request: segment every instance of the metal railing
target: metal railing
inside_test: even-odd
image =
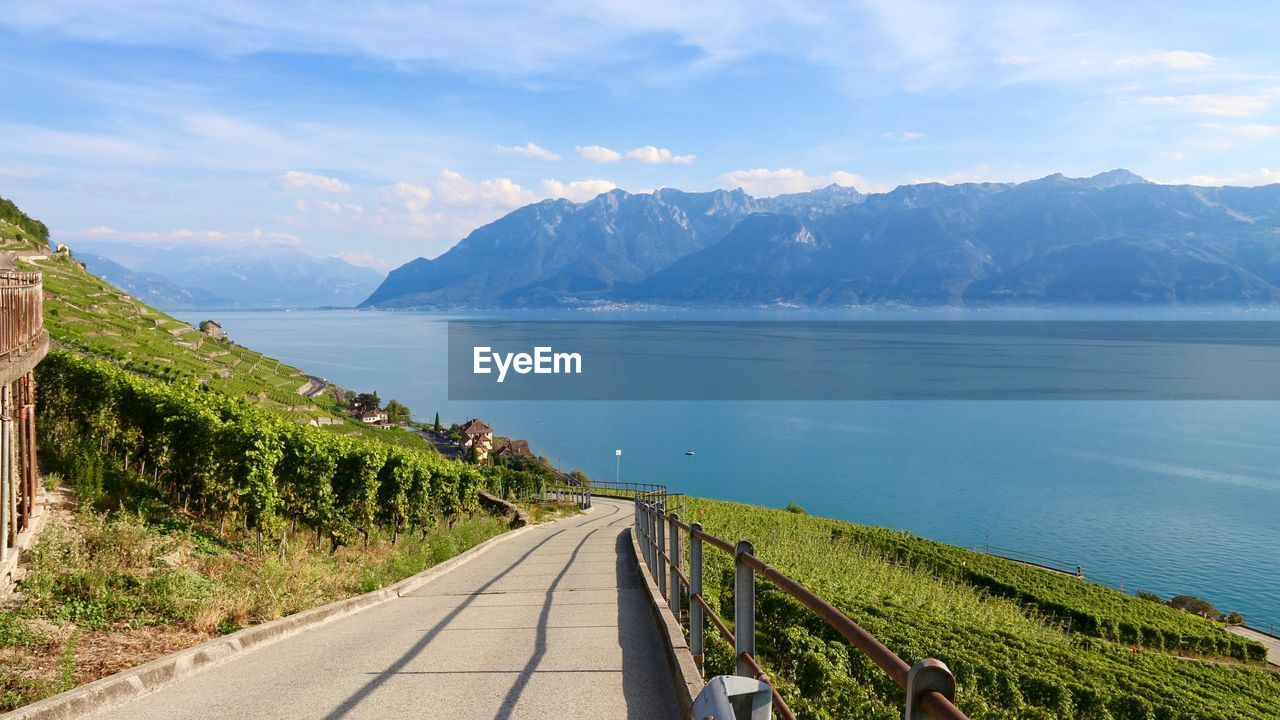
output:
[[[546,483],[538,485],[522,485],[511,488],[491,488],[498,496],[522,502],[542,502],[573,503],[584,509],[590,508],[593,494],[590,487],[579,484],[551,483]]]
[[[735,674],[767,682],[773,688],[773,706],[778,716],[787,720],[797,718],[758,663],[755,642],[755,583],[757,574],[811,610],[891,677],[906,692],[905,720],[968,720],[955,705],[955,678],[943,662],[928,658],[910,666],[866,630],[815,593],[758,558],[750,541],[742,540],[734,544],[704,532],[699,522],[686,524],[661,501],[669,497],[663,487],[662,492],[636,498],[634,522],[641,553],[672,613],[680,619],[686,594],[688,599],[689,647],[701,672],[705,653],[705,625],[708,620],[724,640],[734,646]],[[734,557],[734,606],[733,629],[712,609],[703,596],[703,552],[705,544]],[[683,571],[682,534],[688,544],[689,573]]]
[[[43,290],[40,272],[0,271],[0,357],[25,349],[43,336]]]
[[[546,485],[542,490],[542,499],[559,503],[574,503],[584,510],[592,507],[592,493],[591,488],[578,484],[571,485],[565,484]]]

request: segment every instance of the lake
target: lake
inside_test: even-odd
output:
[[[1280,520],[1280,403],[1269,401],[550,401],[448,401],[447,372],[447,320],[480,316],[439,313],[328,311],[180,312],[190,322],[214,316],[233,340],[354,390],[372,390],[410,406],[419,420],[430,421],[437,411],[446,423],[481,417],[501,435],[528,438],[534,450],[564,469],[580,469],[595,478],[664,483],[677,492],[777,507],[796,502],[814,514],[906,530],[922,536],[961,546],[1001,548],[1070,568],[1083,566],[1088,577],[1126,589],[1203,596],[1224,611],[1240,610],[1257,626],[1280,621],[1280,555],[1275,549]],[[624,449],[619,469],[614,448]]]

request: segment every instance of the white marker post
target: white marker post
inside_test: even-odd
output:
[[[616,464],[615,483],[620,485],[620,461],[622,454],[622,449],[615,449]]]

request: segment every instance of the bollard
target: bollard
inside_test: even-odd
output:
[[[755,656],[755,603],[754,570],[740,559],[743,554],[754,554],[753,544],[746,540],[738,541],[735,549],[734,618],[735,652],[735,663],[737,675],[754,678],[754,674],[743,658],[744,653]]]
[[[652,570],[658,585],[660,595],[667,596],[667,572],[666,561],[662,560],[661,555],[666,550],[666,524],[663,511],[661,507],[655,515],[657,528],[656,537],[656,548],[655,552],[660,560]]]
[[[681,561],[678,526],[677,525],[678,516],[673,512],[668,515],[669,521],[669,544],[668,553],[670,562],[668,586],[668,604],[674,616],[679,620],[681,611],[681,586],[679,572]]]
[[[700,673],[702,672],[704,661],[704,625],[703,610],[700,604],[696,601],[695,596],[702,596],[702,541],[698,534],[703,529],[699,522],[691,523],[689,546],[690,613],[689,618],[691,652]]]

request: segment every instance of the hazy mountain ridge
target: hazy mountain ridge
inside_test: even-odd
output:
[[[669,305],[755,306],[781,303],[814,306],[891,303],[927,305],[978,304],[1280,304],[1280,185],[1249,188],[1158,185],[1121,169],[1084,179],[1056,175],[1022,183],[918,184],[868,196],[839,186],[757,200],[740,191],[700,193],[661,190],[638,196],[615,190],[580,205],[561,200],[530,205],[476,230],[439,259],[414,261],[393,272],[364,305],[374,307],[490,307],[577,306],[599,301]]]
[[[186,287],[177,285],[154,273],[133,271],[120,264],[100,255],[88,253],[77,253],[76,258],[85,263],[90,272],[148,304],[161,308],[182,309],[214,307],[228,308],[235,306],[234,302],[198,287]]]
[[[349,307],[357,304],[375,290],[384,276],[376,271],[353,265],[337,257],[317,258],[292,248],[241,248],[208,246],[166,247],[139,244],[82,242],[76,244],[77,255],[98,256],[112,263],[114,268],[88,263],[97,273],[100,267],[106,278],[162,309],[189,307],[260,308]]]

